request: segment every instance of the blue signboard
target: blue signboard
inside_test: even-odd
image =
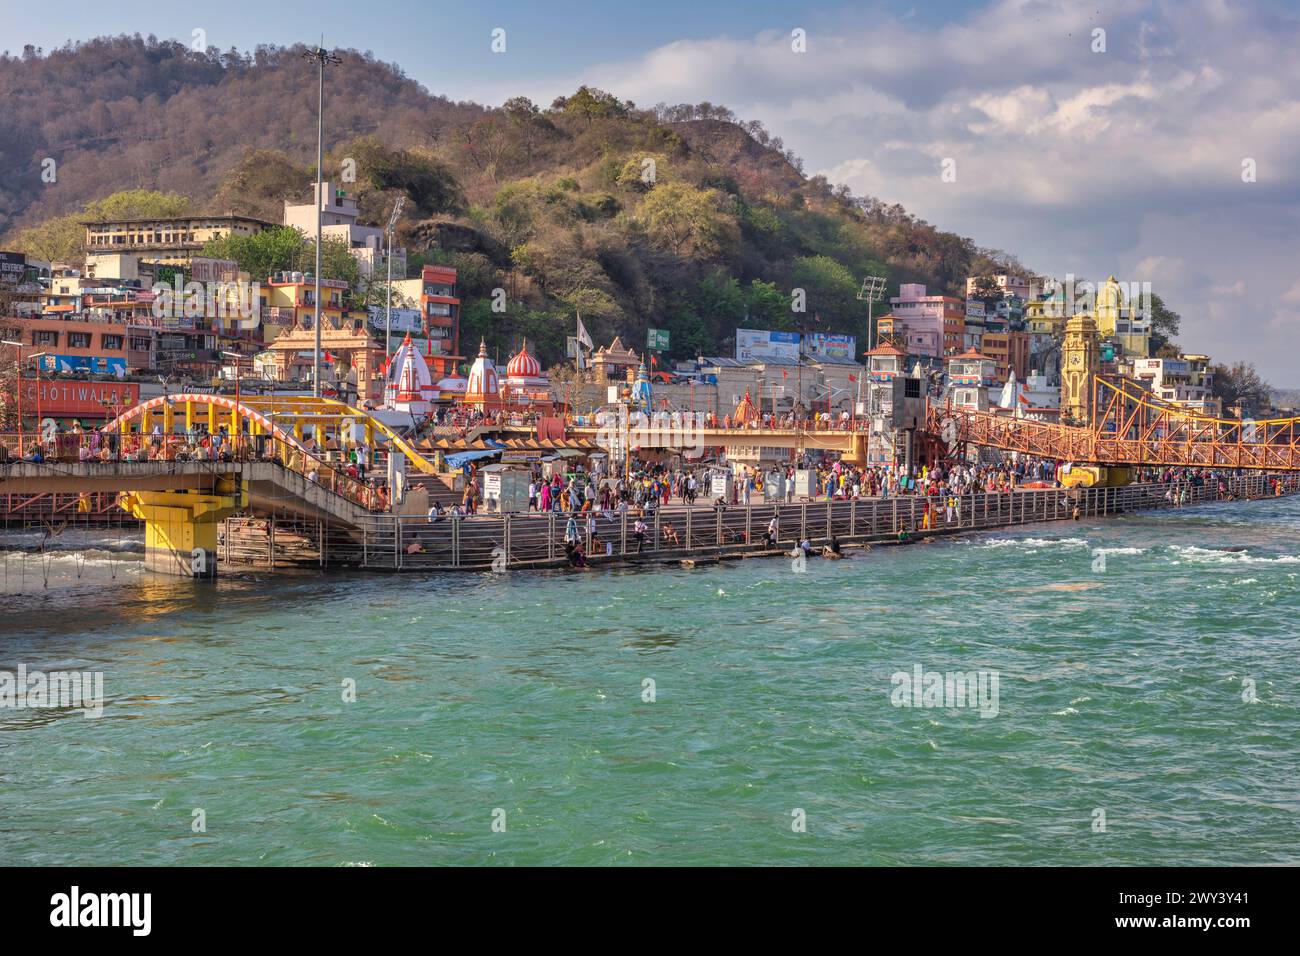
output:
[[[97,374],[112,374],[120,377],[125,375],[127,370],[126,359],[121,357],[56,355],[47,353],[40,358],[43,370],[65,373],[84,371]]]

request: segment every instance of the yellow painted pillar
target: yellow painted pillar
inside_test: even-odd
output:
[[[129,420],[124,418],[119,424],[120,434],[125,435],[129,434],[131,425]]]
[[[293,435],[299,442],[303,442],[303,424],[301,420],[295,420],[293,428]]]
[[[239,435],[239,414],[237,409],[232,408],[230,412],[229,430],[232,437]]]
[[[153,422],[153,411],[147,410],[142,413],[141,422],[141,430],[142,434],[148,434],[152,432]]]
[[[185,403],[185,428],[187,433],[193,431],[194,425],[194,402],[188,399]]]
[[[122,493],[118,499],[119,506],[144,522],[146,531],[145,566],[147,570],[186,577],[215,578],[217,561],[217,525],[226,517],[249,504],[246,491],[223,496],[181,491],[174,492],[140,491]]]
[[[172,434],[174,426],[174,405],[170,402],[164,402],[163,407],[163,432],[168,435]]]

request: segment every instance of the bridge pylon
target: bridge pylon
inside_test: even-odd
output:
[[[145,569],[153,572],[195,578],[215,578],[217,566],[217,525],[235,512],[248,506],[247,491],[232,488],[230,494],[210,494],[193,491],[136,491],[120,493],[118,505],[145,523]]]

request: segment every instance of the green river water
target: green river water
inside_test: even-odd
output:
[[[109,533],[65,542],[42,557],[22,535],[0,539],[0,669],[101,671],[105,710],[97,720],[67,709],[0,708],[0,864],[1083,864],[1239,864],[1300,862],[1300,591],[1300,499],[1211,505],[970,535],[953,541],[873,550],[840,562],[753,560],[714,568],[431,576],[224,572],[213,585],[143,575],[138,541]],[[922,670],[996,673],[997,709],[895,706],[893,674]]]

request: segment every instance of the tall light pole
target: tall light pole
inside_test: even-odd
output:
[[[316,61],[318,65],[318,135],[316,191],[316,245],[314,283],[314,325],[313,396],[319,398],[321,394],[321,291],[323,208],[324,201],[323,190],[323,81],[326,64],[340,64],[342,60],[322,47],[303,53],[304,58]]]
[[[856,299],[868,302],[868,351],[874,348],[874,320],[873,311],[874,303],[882,299],[887,278],[878,276],[867,276],[864,280]]]
[[[880,276],[869,276],[864,278],[861,288],[857,296],[858,300],[868,302],[868,353],[875,349],[874,340],[875,331],[874,320],[874,303],[883,299],[887,278]],[[861,401],[861,379],[870,367],[870,356],[862,371],[858,373],[858,393],[854,407],[854,425],[856,430],[856,418]],[[869,413],[868,418],[868,429],[866,453],[868,466],[871,459],[871,432],[873,423]]]
[[[399,196],[396,201],[387,226],[387,292],[386,313],[385,362],[389,361],[391,345],[392,280],[392,244],[396,224],[405,200],[405,196]]]

